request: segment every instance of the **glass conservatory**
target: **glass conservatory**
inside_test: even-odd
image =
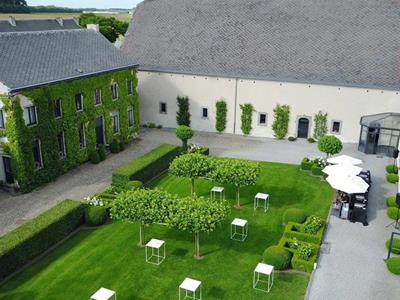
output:
[[[398,149],[400,132],[400,113],[380,113],[382,114],[371,115],[362,117],[360,121],[361,129],[358,150],[367,154],[380,154],[388,156],[392,156],[395,149]]]

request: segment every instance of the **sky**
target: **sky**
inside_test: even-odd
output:
[[[27,0],[27,4],[31,6],[42,5],[51,5],[64,7],[77,8],[101,8],[99,9],[108,8],[125,8],[130,9],[136,6],[136,4],[143,0]]]

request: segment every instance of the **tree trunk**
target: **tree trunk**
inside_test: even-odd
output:
[[[139,243],[138,245],[142,247],[145,246],[145,242],[144,227],[145,225],[144,224],[140,224],[140,238]]]
[[[194,196],[195,194],[195,179],[193,178],[191,178],[191,195]]]
[[[202,259],[202,256],[200,254],[200,241],[199,232],[196,232],[195,235],[195,258],[198,259]]]
[[[182,148],[183,152],[187,153],[186,152],[188,147],[188,141],[189,140],[185,139],[183,140],[182,141]]]
[[[240,208],[241,207],[240,204],[240,187],[237,187],[236,194],[236,199],[237,201],[236,208]]]

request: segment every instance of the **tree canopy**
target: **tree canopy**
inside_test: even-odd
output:
[[[26,2],[26,0],[3,0],[1,1],[0,2],[0,13],[29,13],[29,8]]]
[[[330,135],[326,135],[321,137],[318,141],[318,149],[322,152],[326,153],[327,158],[328,156],[340,153],[343,147],[343,145],[339,138],[335,136]]]
[[[192,129],[188,126],[184,125],[181,125],[176,128],[176,135],[182,142],[182,150],[185,151],[187,150],[187,143],[189,139],[193,137],[194,134]]]

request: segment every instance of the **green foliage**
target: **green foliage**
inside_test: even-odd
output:
[[[244,135],[249,135],[252,129],[252,116],[254,109],[252,104],[246,103],[248,104],[240,104],[240,109],[242,110],[241,119],[241,129]]]
[[[327,134],[328,130],[327,123],[327,118],[328,114],[321,111],[318,112],[318,113],[314,115],[314,138],[317,140],[321,137]]]
[[[390,173],[386,175],[386,178],[387,182],[392,183],[393,183],[393,184],[398,182],[399,180],[399,176],[396,174]]]
[[[178,157],[174,159],[169,168],[169,172],[174,175],[180,177],[185,177],[191,179],[191,194],[194,195],[195,193],[195,179],[208,176],[207,175],[211,172],[212,168],[211,158],[205,155],[193,153],[194,154],[185,154]]]
[[[187,150],[187,144],[188,140],[192,138],[194,134],[192,129],[189,127],[185,125],[181,125],[176,128],[176,135],[182,142],[182,149],[185,153]]]
[[[92,151],[90,154],[90,161],[94,164],[98,164],[101,160],[100,161],[100,156],[98,152],[99,151],[93,150]]]
[[[96,116],[104,115],[104,126],[106,143],[110,142],[115,137],[112,130],[113,126],[111,112],[119,110],[120,126],[120,136],[127,137],[139,130],[139,107],[138,96],[136,92],[132,95],[127,94],[127,79],[132,80],[137,87],[136,69],[129,69],[120,71],[54,84],[43,86],[22,92],[22,94],[30,99],[37,109],[38,125],[31,127],[26,126],[23,117],[23,112],[18,96],[14,101],[4,100],[6,115],[6,132],[10,145],[10,150],[13,161],[13,172],[23,192],[29,191],[41,184],[54,180],[58,176],[88,160],[92,151],[96,149]],[[36,138],[40,138],[44,168],[35,170],[32,147]],[[59,160],[59,153],[57,135],[64,130],[67,154],[65,159]],[[62,109],[63,114],[61,118],[55,119],[53,103],[54,99],[61,99]],[[83,112],[76,112],[75,101],[75,95],[81,92],[84,96]],[[112,102],[110,85],[113,80],[119,84],[119,99]],[[128,105],[132,105],[135,113],[135,127],[129,127],[127,110]],[[79,128],[82,123],[85,127],[86,147],[81,149],[79,139]],[[94,92],[96,88],[102,88],[102,104],[95,106]]]
[[[285,225],[289,222],[303,223],[306,220],[307,216],[304,210],[303,209],[295,208],[288,208],[284,213],[282,218],[283,222]]]
[[[343,147],[342,143],[338,137],[330,135],[326,135],[321,137],[318,141],[318,149],[322,152],[326,153],[328,158],[331,154],[332,155],[340,153]]]
[[[393,238],[395,239],[393,239],[392,248],[392,253],[400,255],[400,239]],[[389,251],[390,244],[390,239],[386,241],[386,247]]]
[[[288,139],[288,141],[293,142],[297,140],[297,138],[292,136],[289,136]]]
[[[106,158],[106,153],[104,145],[98,145],[98,153],[100,161],[104,161]]]
[[[320,217],[316,216],[310,216],[305,223],[304,230],[305,233],[314,234],[315,234],[324,226],[324,222],[323,221]]]
[[[313,164],[311,168],[311,173],[314,175],[318,176],[322,176],[325,174],[322,171],[323,168],[322,168],[316,164]]]
[[[115,170],[112,175],[112,184],[118,186],[125,186],[128,181],[132,180],[139,180],[146,183],[164,171],[168,169],[170,163],[179,153],[179,149],[177,146],[168,144],[162,144],[162,145],[154,149],[146,154]]]
[[[391,207],[387,208],[387,216],[391,219],[396,220],[398,216],[398,208],[396,207]],[[400,214],[399,217],[400,219]]]
[[[304,170],[311,170],[311,168],[313,165],[314,164],[312,160],[311,162],[310,159],[306,157],[304,158],[303,159],[301,163],[301,169]]]
[[[316,233],[306,233],[304,227],[305,229],[305,225],[303,224],[296,223],[292,222],[288,222],[288,223],[285,228],[283,236],[287,238],[293,239],[295,238],[301,241],[303,241],[309,243],[317,244],[319,245],[321,243],[323,234],[325,229],[325,222],[323,225]]]
[[[222,132],[226,129],[227,119],[227,104],[225,100],[223,99],[222,99],[216,102],[216,130],[221,133]]]
[[[304,260],[309,260],[311,255],[312,255],[312,249],[310,245],[304,243],[300,245],[297,250],[298,252],[299,257]]]
[[[177,98],[177,102],[178,108],[176,119],[177,123],[177,125],[181,125],[190,126],[190,119],[191,115],[189,111],[189,98],[187,97],[182,97],[178,96]]]
[[[400,275],[400,257],[390,257],[386,262],[387,267],[390,272],[397,275]]]
[[[288,130],[290,114],[290,106],[286,105],[281,105],[277,104],[277,106],[273,109],[274,115],[274,120],[272,126],[272,128],[274,132],[274,136],[278,139],[284,139],[287,134]]]
[[[89,24],[99,24],[100,31],[110,42],[114,43],[119,36],[120,35],[125,35],[129,25],[129,23],[125,21],[118,20],[113,17],[106,17],[97,15],[93,13],[85,13],[80,15],[79,22],[80,26],[85,27]]]
[[[396,196],[390,196],[386,198],[386,202],[388,207],[397,207],[396,200]]]
[[[134,181],[130,181],[126,184],[125,188],[128,190],[134,190],[143,188],[143,184],[142,182],[137,180],[132,180]]]
[[[107,220],[107,210],[105,206],[87,206],[85,210],[85,223],[89,226],[99,226],[104,224]]]
[[[121,148],[120,150],[120,144],[118,140],[119,139],[114,138],[110,144],[110,149],[111,153],[116,153],[120,152]]]
[[[289,268],[292,255],[289,251],[282,247],[278,246],[270,246],[264,251],[263,256],[263,262],[273,266],[277,270],[283,270]]]
[[[316,142],[314,138],[310,137],[306,139],[308,140],[307,141],[310,143],[315,143]]]
[[[2,0],[0,3],[0,13],[28,13],[31,11],[30,10],[26,2],[26,0]]]
[[[386,171],[387,173],[398,174],[398,169],[396,165],[394,164],[390,164],[386,166]]]
[[[22,225],[4,236],[0,237],[0,278],[3,279],[23,266],[66,237],[79,226],[83,223],[84,209],[84,205],[79,202],[71,200],[65,200],[54,207]]]
[[[188,146],[187,153],[196,153],[205,155],[209,155],[209,148],[207,147],[201,147],[194,144],[189,144]]]
[[[232,184],[237,188],[236,193],[237,207],[240,207],[240,188],[246,186],[255,185],[259,176],[261,171],[258,162],[235,159],[228,159],[224,158],[222,159],[216,159],[214,162],[214,167],[209,176],[215,181],[219,183],[226,184]]]

